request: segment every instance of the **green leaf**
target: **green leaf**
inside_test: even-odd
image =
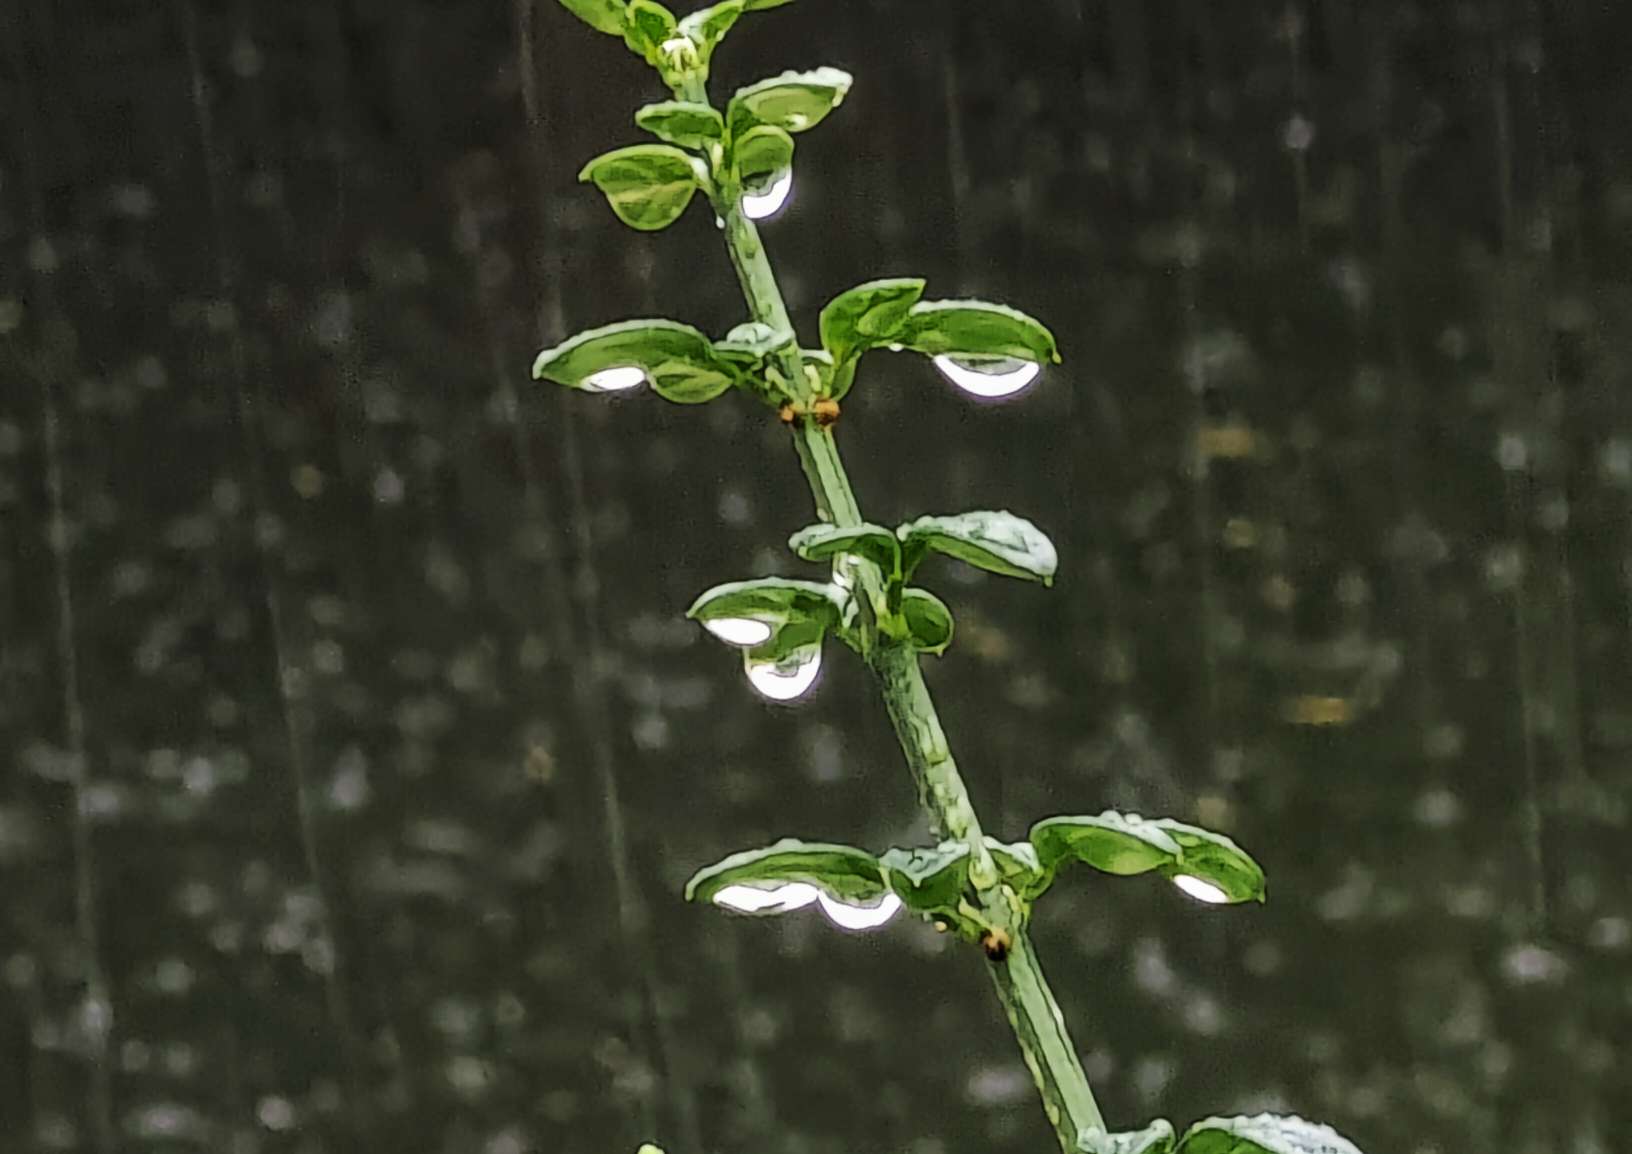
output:
[[[773,9],[793,2],[793,0],[746,0],[745,11],[757,11]]]
[[[956,910],[966,882],[968,846],[960,841],[947,841],[933,847],[892,848],[879,857],[886,882],[908,908],[922,914],[950,913]]]
[[[823,67],[809,72],[788,72],[739,89],[729,102],[727,118],[735,133],[747,122],[773,125],[789,132],[799,132],[812,128],[841,103],[852,82],[852,77],[841,70]]]
[[[1081,1154],[1168,1154],[1172,1149],[1175,1135],[1172,1124],[1163,1119],[1157,1119],[1141,1130],[1115,1133],[1107,1133],[1100,1129],[1084,1130],[1078,1136],[1077,1147]]]
[[[560,0],[562,6],[597,31],[618,36],[624,35],[627,6],[626,0]]]
[[[1178,1154],[1362,1154],[1356,1146],[1329,1126],[1297,1117],[1262,1114],[1256,1116],[1216,1117],[1203,1120],[1190,1127],[1177,1145]]]
[[[1265,874],[1257,862],[1226,835],[1166,818],[1152,822],[1181,847],[1180,859],[1163,870],[1173,877],[1186,876],[1198,878],[1220,889],[1229,902],[1264,901],[1266,897]]]
[[[1029,842],[1004,843],[988,835],[984,840],[999,870],[1002,880],[1011,886],[1024,901],[1032,901],[1047,889],[1052,879],[1050,872],[1043,867],[1035,847]]]
[[[731,886],[771,892],[790,884],[804,884],[826,893],[832,899],[850,904],[875,903],[889,892],[878,860],[871,854],[851,846],[783,839],[768,847],[738,852],[698,872],[686,883],[685,898],[692,901],[714,901]],[[728,908],[750,913],[781,913],[788,906],[770,906],[757,910],[727,901]]]
[[[680,21],[678,29],[696,45],[700,61],[706,66],[710,62],[713,51],[734,25],[746,8],[743,0],[720,0],[722,1],[691,13]]]
[[[841,592],[835,586],[807,581],[778,578],[762,578],[719,585],[704,592],[687,611],[687,616],[704,624],[710,631],[728,643],[755,649],[755,656],[782,657],[792,648],[811,639],[801,634],[781,637],[787,627],[808,623],[816,626],[815,639],[837,622],[842,605]],[[738,623],[762,623],[766,630],[752,630]],[[758,653],[758,646],[773,645],[773,651]]]
[[[1121,876],[1137,875],[1179,862],[1182,852],[1180,844],[1157,823],[1144,821],[1137,815],[1107,810],[1096,816],[1055,816],[1039,822],[1030,830],[1030,840],[1044,869],[1051,871],[1067,861],[1081,861],[1103,872]]]
[[[1039,581],[1046,586],[1052,584],[1058,561],[1056,550],[1048,538],[1031,522],[1004,511],[978,511],[950,516],[925,516],[900,527],[897,532],[905,547],[908,574],[927,548],[956,558],[976,567],[1003,575]]]
[[[901,609],[913,648],[939,656],[950,645],[953,635],[953,620],[949,608],[939,599],[927,591],[919,588],[909,588],[903,591]]]
[[[838,363],[843,363],[866,349],[893,341],[923,292],[925,282],[919,278],[894,278],[871,281],[848,290],[831,300],[822,310],[819,321],[821,341]]]
[[[839,554],[852,554],[877,564],[888,576],[899,572],[900,542],[889,529],[870,523],[853,526],[841,526],[825,523],[807,526],[789,537],[789,547],[805,560],[816,561],[827,559]]]
[[[763,361],[778,349],[794,339],[793,333],[786,331],[779,332],[763,322],[746,322],[733,328],[723,340],[714,343],[714,350],[719,358],[747,369],[757,368]]]
[[[645,144],[626,147],[603,154],[590,161],[579,174],[580,181],[593,181],[606,196],[615,214],[628,225],[642,231],[655,231],[671,225],[683,212],[700,184],[700,174],[693,158],[676,148],[666,145]]]
[[[733,163],[740,183],[751,187],[768,181],[791,166],[795,145],[789,134],[777,126],[757,125],[738,136],[732,148]]]
[[[1054,338],[1047,328],[1030,316],[1010,307],[977,300],[946,300],[927,302],[921,301],[913,306],[895,341],[903,347],[932,357],[943,355],[1017,359],[1041,364],[1060,361]]]
[[[732,378],[715,358],[708,338],[693,327],[667,319],[636,319],[588,330],[538,354],[532,376],[592,392],[608,391],[616,370],[639,369],[660,395],[683,404],[709,401],[732,385]]]
[[[666,101],[646,105],[636,112],[635,121],[638,126],[665,141],[685,148],[702,149],[712,142],[720,141],[724,134],[724,120],[716,110],[705,104],[680,101]]]
[[[679,28],[673,13],[655,0],[629,0],[623,32],[627,46],[655,67],[663,64],[663,45],[679,37]]]

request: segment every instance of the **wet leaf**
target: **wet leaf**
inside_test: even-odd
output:
[[[779,332],[763,322],[747,322],[732,329],[723,340],[714,343],[715,354],[721,359],[744,368],[757,368],[778,349],[794,339],[793,334],[785,331]]]
[[[997,358],[1015,358],[1040,364],[1060,361],[1055,341],[1049,330],[1034,318],[1011,307],[976,300],[946,300],[927,302],[921,301],[914,305],[902,327],[896,343],[928,356],[957,355]]]
[[[732,385],[732,377],[715,358],[709,338],[693,327],[667,319],[636,319],[588,330],[538,354],[532,376],[588,391],[600,391],[593,378],[609,370],[638,368],[655,390],[668,399],[682,403],[697,403],[713,399]]]
[[[1010,885],[1024,900],[1031,901],[1048,887],[1052,879],[1049,871],[1042,866],[1035,847],[1029,842],[1004,843],[988,835],[984,840],[1004,882]]]
[[[966,882],[968,846],[960,841],[947,841],[933,847],[892,848],[879,857],[887,883],[909,909],[925,914],[948,913],[956,910]]]
[[[719,585],[704,592],[687,611],[687,616],[702,623],[725,620],[746,620],[763,621],[775,630],[797,622],[817,622],[825,629],[837,621],[841,605],[840,591],[833,585],[783,578],[762,578]]]
[[[787,132],[777,126],[757,125],[738,135],[732,149],[733,162],[739,181],[745,185],[754,185],[783,171],[791,165],[795,145]]]
[[[1231,902],[1264,901],[1266,896],[1265,875],[1258,863],[1227,836],[1171,819],[1157,819],[1152,822],[1178,844],[1181,850],[1180,859],[1166,870],[1171,874],[1193,876],[1217,886]]]
[[[925,516],[900,527],[897,532],[903,543],[905,557],[904,572],[908,577],[925,550],[934,550],[956,558],[976,567],[1003,575],[1035,580],[1050,586],[1057,568],[1057,553],[1051,541],[1031,522],[1004,511],[979,511],[950,516]]]
[[[788,544],[801,558],[812,561],[828,559],[839,554],[851,554],[862,557],[880,567],[887,576],[899,571],[900,545],[892,530],[870,523],[847,527],[820,522],[806,527],[791,535]]]
[[[1167,1154],[1173,1147],[1175,1133],[1172,1124],[1163,1119],[1157,1119],[1141,1130],[1115,1133],[1107,1133],[1101,1130],[1085,1130],[1078,1137],[1077,1146],[1081,1154]]]
[[[893,278],[872,281],[854,287],[833,298],[821,311],[819,323],[822,343],[834,357],[836,363],[843,363],[866,349],[894,341],[912,307],[921,297],[925,284],[921,278]]]
[[[751,122],[774,126],[791,133],[804,131],[815,126],[842,102],[852,83],[852,77],[841,70],[823,67],[809,72],[788,72],[739,89],[729,102],[727,118],[734,132]]]
[[[927,591],[919,588],[908,588],[902,593],[901,613],[907,627],[911,643],[915,649],[940,656],[951,643],[954,626],[950,610],[942,601]]]
[[[665,101],[644,106],[635,113],[635,121],[638,126],[667,142],[687,148],[701,149],[722,139],[724,134],[724,120],[716,110],[705,104],[680,101]]]
[[[741,0],[722,0],[717,3],[690,13],[679,22],[679,31],[690,39],[697,47],[699,59],[705,66],[710,62],[713,52],[748,6]]]
[[[624,35],[627,6],[626,0],[560,0],[562,6],[597,31],[620,36]]]
[[[1362,1154],[1357,1147],[1329,1126],[1293,1116],[1262,1114],[1256,1116],[1216,1117],[1202,1120],[1189,1128],[1177,1146],[1177,1154]]]
[[[1065,862],[1081,861],[1103,872],[1121,876],[1137,875],[1176,863],[1183,853],[1179,843],[1156,823],[1112,810],[1107,810],[1096,816],[1055,816],[1036,823],[1030,831],[1030,840],[1044,869],[1052,871]]]
[[[889,893],[877,858],[852,846],[809,842],[788,838],[765,848],[741,851],[697,872],[686,885],[685,898],[694,901],[714,901],[726,887],[737,886],[770,891],[793,882],[815,887],[833,899],[848,903],[874,902]],[[744,910],[740,912],[779,913],[782,909],[770,908],[760,911]]]
[[[626,147],[603,154],[590,161],[579,174],[580,181],[592,181],[601,189],[618,218],[637,230],[654,231],[667,227],[681,215],[699,186],[699,175],[694,159],[678,149],[667,145],[646,144]]]

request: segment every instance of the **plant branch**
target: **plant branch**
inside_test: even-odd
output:
[[[862,627],[869,636],[865,649],[926,812],[939,835],[964,842],[970,848],[970,874],[984,923],[1008,948],[988,950],[988,968],[1063,1151],[1078,1154],[1080,1132],[1106,1126],[1025,929],[1023,904],[1009,887],[1002,885],[920,668],[918,655],[907,644],[878,635],[869,614]],[[794,443],[820,517],[840,525],[858,525],[863,520],[831,430],[806,413],[793,421]],[[733,199],[714,205],[723,222],[726,243],[753,319],[790,332],[788,313],[757,230]],[[811,394],[796,341],[780,350],[777,367],[801,398]],[[857,586],[865,611],[881,602],[885,583],[875,565],[856,560]],[[700,79],[684,87],[684,99],[706,102]]]

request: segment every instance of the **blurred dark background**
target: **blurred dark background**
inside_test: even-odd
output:
[[[792,709],[756,700],[733,658],[679,616],[700,589],[749,574],[810,572],[782,546],[810,505],[781,427],[739,397],[685,409],[644,394],[594,399],[528,382],[533,352],[582,326],[667,313],[720,333],[744,317],[706,207],[661,235],[630,234],[574,175],[589,155],[636,139],[632,109],[663,94],[642,64],[547,1],[7,2],[0,32],[0,1150],[622,1154],[655,1137],[674,1154],[1036,1154],[1053,1142],[975,955],[916,925],[842,935],[811,914],[756,922],[684,905],[684,878],[725,853],[790,833],[881,848],[926,836],[880,706],[857,663],[834,651],[817,692]],[[972,403],[915,358],[870,357],[839,431],[864,506],[875,521],[993,506],[1033,517],[1061,546],[1054,591],[932,566],[925,577],[957,610],[960,641],[929,673],[988,829],[1016,838],[1039,816],[1120,806],[1229,829],[1268,869],[1266,908],[1204,909],[1158,883],[1073,876],[1039,910],[1037,941],[1112,1121],[1284,1108],[1334,1122],[1369,1152],[1606,1154],[1627,1144],[1632,746],[1632,8],[1598,0],[805,2],[742,20],[716,62],[715,93],[784,68],[836,64],[858,76],[844,108],[801,141],[793,201],[763,232],[807,340],[822,300],[861,279],[921,273],[931,293],[1010,300],[1054,326],[1067,362],[1010,404]]]

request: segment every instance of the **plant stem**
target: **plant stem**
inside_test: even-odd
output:
[[[970,874],[984,920],[1011,941],[1005,957],[990,961],[989,971],[1064,1153],[1077,1154],[1079,1133],[1106,1127],[1059,1010],[1026,933],[1023,906],[1011,889],[1001,884],[967,790],[953,758],[914,650],[905,644],[875,635],[867,647],[869,664],[880,681],[885,703],[918,789],[920,800],[938,834],[970,846]],[[809,415],[797,416],[792,426],[796,449],[820,517],[840,525],[859,525],[863,519],[830,429]],[[753,318],[781,331],[792,330],[786,308],[755,225],[732,203],[718,205],[730,254]],[[810,389],[796,342],[780,352],[778,368],[804,397]],[[876,567],[858,563],[858,583],[866,604],[875,604],[884,583]]]

